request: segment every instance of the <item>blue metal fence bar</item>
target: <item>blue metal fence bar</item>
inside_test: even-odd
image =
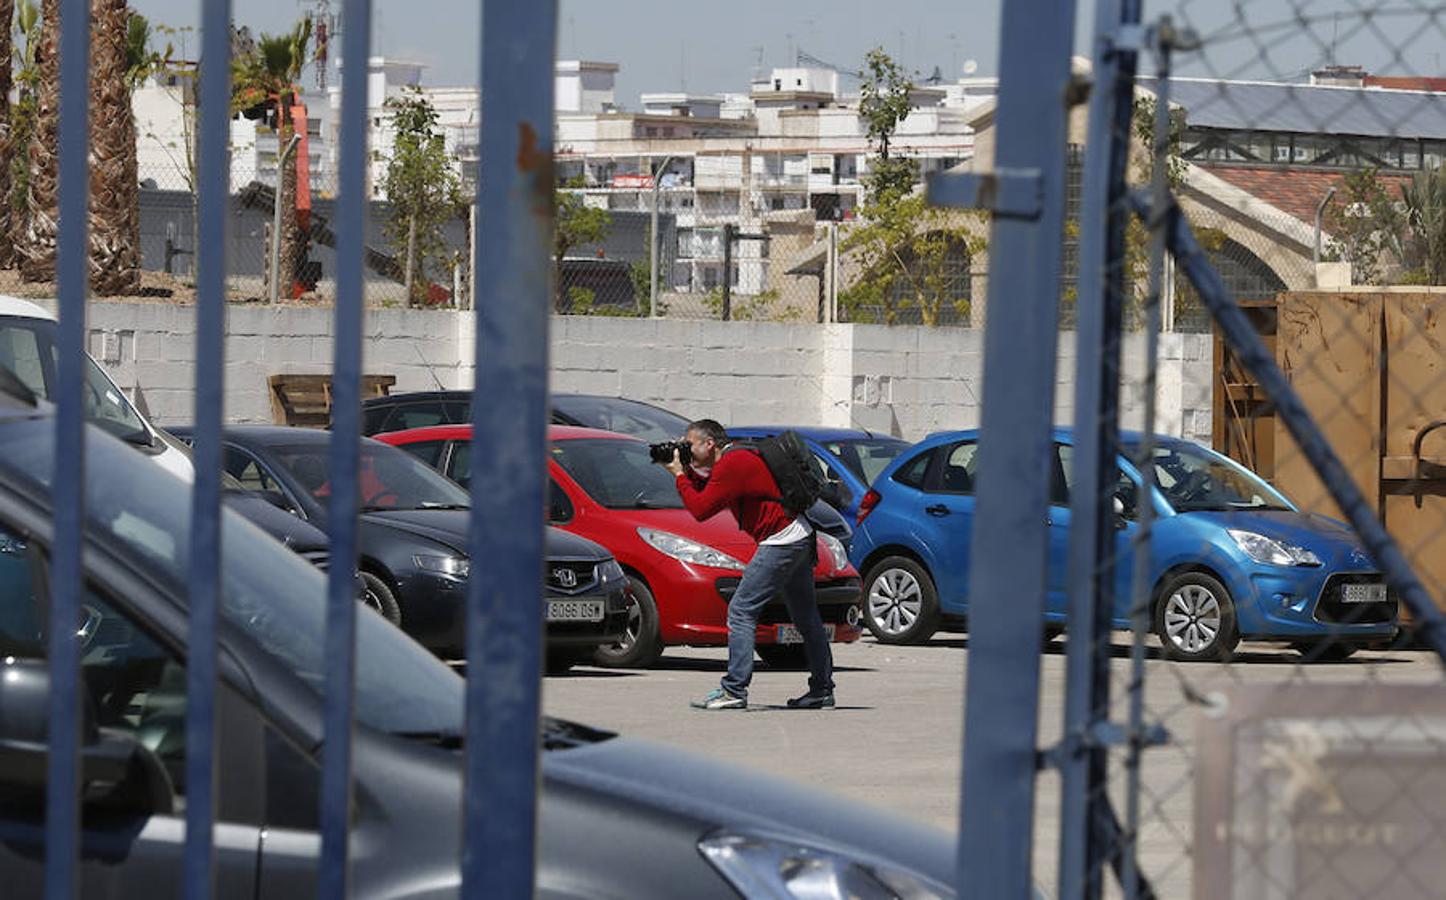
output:
[[[469,578],[467,598],[467,747],[464,808],[463,893],[469,897],[530,897],[535,877],[543,614],[541,602],[517,602],[540,596],[543,559],[549,312],[551,304],[553,189],[553,77],[557,0],[524,4],[485,0],[482,6],[480,167],[475,302],[475,357],[469,556],[489,577]]]
[[[48,733],[45,888],[48,900],[70,900],[77,895],[80,827],[79,714],[80,705],[79,648],[75,636],[82,590],[81,549],[84,508],[83,395],[87,245],[89,0],[60,0],[60,70],[57,289],[59,302],[57,447],[60,452],[54,481],[55,541],[50,580],[49,661],[51,688]]]
[[[1115,531],[1110,497],[1114,486],[1118,449],[1123,236],[1129,213],[1125,197],[1125,170],[1128,156],[1136,51],[1121,45],[1125,33],[1140,22],[1139,0],[1100,0],[1096,8],[1093,71],[1083,177],[1077,305],[1077,364],[1069,558],[1065,721],[1061,759],[1061,832],[1059,890],[1061,897],[1096,898],[1101,894],[1103,861],[1110,849],[1097,805],[1104,803],[1106,751],[1092,736],[1091,726],[1108,716],[1110,619],[1112,612]]]
[[[1132,633],[1129,680],[1127,685],[1129,736],[1126,758],[1125,826],[1123,832],[1121,884],[1126,897],[1135,900],[1143,894],[1137,856],[1139,839],[1142,740],[1144,720],[1145,639],[1150,627],[1152,588],[1149,577],[1155,513],[1153,501],[1157,477],[1154,460],[1154,432],[1156,427],[1159,338],[1162,326],[1161,298],[1164,290],[1166,243],[1163,227],[1152,227],[1151,236],[1145,326],[1144,430],[1135,455],[1135,465],[1143,480],[1141,495],[1146,500],[1138,505],[1137,529],[1133,542],[1133,570],[1131,576],[1131,613]],[[1171,52],[1170,17],[1164,16],[1151,42],[1156,62],[1157,87],[1152,152],[1152,192],[1157,210],[1165,207],[1168,196],[1167,166],[1170,137],[1169,81]]]
[[[357,601],[354,580],[358,557],[358,538],[361,375],[364,298],[363,261],[368,148],[367,77],[372,15],[371,0],[346,0],[343,6],[342,83],[336,223],[336,287],[332,392],[332,433],[329,450],[330,494],[328,509],[330,560],[328,572],[324,730],[321,806],[322,853],[319,883],[320,897],[341,900],[348,895],[348,847],[352,792],[352,752]]]
[[[213,827],[215,812],[215,721],[217,673],[216,619],[221,586],[220,553],[221,427],[224,401],[225,233],[229,184],[230,0],[203,0],[197,158],[208,162],[197,172],[199,189],[195,426],[193,452],[195,471],[192,506],[187,682],[186,763],[186,843],[183,870],[184,894],[190,900],[204,900],[213,894]]]
[[[1050,453],[1063,233],[1066,121],[1075,4],[1033,0],[1004,4],[1001,39],[996,171],[975,197],[994,206],[979,471],[972,550],[970,646],[966,696],[958,882],[961,896],[1029,897],[1041,639],[1047,559]],[[937,197],[945,186],[942,182],[930,192]]]
[[[1270,352],[1209,261],[1174,200],[1163,213],[1170,252],[1200,296],[1235,355],[1275,404],[1277,418],[1286,425],[1301,451],[1408,608],[1426,642],[1446,664],[1446,617],[1436,605],[1378,516],[1374,504],[1368,502]],[[1151,214],[1148,196],[1132,196],[1137,211],[1148,219]]]

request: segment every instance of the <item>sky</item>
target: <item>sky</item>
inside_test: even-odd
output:
[[[997,74],[1001,9],[1008,0],[736,0],[704,4],[686,0],[559,0],[558,56],[619,63],[617,101],[636,110],[640,92],[685,90],[702,93],[745,90],[755,70],[791,64],[800,50],[845,70],[857,68],[867,50],[880,45],[921,80],[938,68],[947,81],[969,70],[978,75]],[[1446,50],[1446,8],[1437,0],[1170,0],[1164,4],[1145,3],[1148,19],[1167,12],[1178,22],[1192,24],[1206,40],[1203,50],[1177,61],[1178,74],[1273,80],[1301,80],[1311,69],[1328,62],[1363,65],[1377,74],[1440,75]],[[424,83],[437,86],[476,83],[480,0],[374,0],[373,53],[425,63]],[[233,0],[236,20],[257,32],[282,32],[290,27],[317,0]],[[194,27],[199,17],[197,0],[132,0],[132,6],[156,22]],[[1082,0],[1076,18],[1076,52],[1087,55],[1093,30],[1094,0]],[[330,0],[332,12],[339,15],[343,0]],[[192,56],[198,39],[188,37]]]

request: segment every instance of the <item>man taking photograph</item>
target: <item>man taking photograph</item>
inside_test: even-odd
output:
[[[686,509],[700,522],[724,510],[731,511],[738,524],[759,545],[728,605],[728,667],[719,687],[690,705],[709,710],[745,709],[753,670],[756,627],[763,608],[782,593],[792,620],[802,636],[810,672],[808,692],[787,702],[790,708],[817,709],[835,706],[831,648],[816,604],[813,570],[818,546],[813,527],[805,515],[792,515],[782,506],[778,484],[759,454],[745,449],[731,450],[726,430],[715,420],[703,419],[690,423],[684,440],[692,449],[687,466],[676,451],[665,467],[676,476],[676,485]]]

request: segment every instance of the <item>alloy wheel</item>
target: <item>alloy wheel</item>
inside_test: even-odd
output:
[[[888,569],[881,573],[871,585],[868,600],[870,616],[882,631],[890,635],[901,635],[912,627],[923,611],[923,594],[918,581],[912,574],[902,569]]]
[[[1205,586],[1193,583],[1184,585],[1167,598],[1164,610],[1164,624],[1167,637],[1177,648],[1191,654],[1198,654],[1210,647],[1218,638],[1223,622],[1221,606],[1214,594]]]

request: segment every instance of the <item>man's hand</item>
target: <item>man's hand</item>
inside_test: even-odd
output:
[[[665,468],[676,477],[683,474],[684,468],[680,458],[679,451],[675,448],[671,462],[665,463]]]

